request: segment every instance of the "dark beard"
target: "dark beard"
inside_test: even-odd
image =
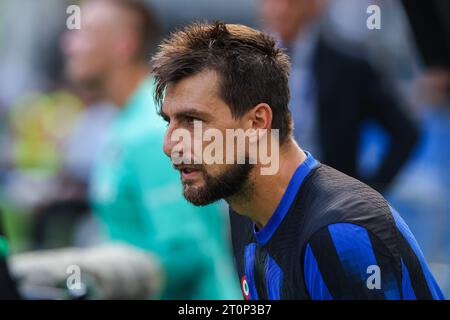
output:
[[[246,160],[245,164],[238,164],[234,165],[219,176],[215,177],[211,176],[204,169],[202,172],[205,183],[203,187],[197,188],[193,188],[186,184],[183,185],[183,193],[185,198],[191,203],[197,206],[204,206],[222,199],[226,199],[234,195],[239,192],[241,192],[247,183],[252,169],[255,165],[249,164]]]

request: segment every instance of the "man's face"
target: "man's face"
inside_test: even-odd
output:
[[[176,155],[186,160],[179,164],[173,164],[180,173],[183,186],[183,192],[186,199],[195,205],[205,205],[223,198],[228,198],[242,190],[247,183],[253,166],[246,161],[245,164],[225,164],[225,159],[221,164],[213,163],[205,164],[205,153],[203,152],[210,142],[206,142],[200,137],[194,135],[194,127],[201,122],[203,134],[210,129],[216,129],[220,131],[225,140],[226,129],[236,129],[240,128],[246,130],[249,124],[245,117],[237,119],[233,118],[229,107],[218,95],[218,75],[212,71],[204,71],[173,84],[169,84],[167,88],[165,98],[160,112],[168,124],[164,142],[164,151],[174,163]],[[190,140],[180,139],[174,139],[175,134],[181,129],[190,134]],[[194,159],[204,158],[201,164],[192,164]],[[224,160],[226,150],[216,150]],[[201,148],[195,147],[196,142]],[[226,141],[222,146],[226,147]]]
[[[81,11],[82,26],[80,30],[75,30],[69,31],[64,35],[62,44],[66,59],[66,73],[69,79],[75,83],[94,86],[103,82],[108,75],[108,73],[113,66],[121,63],[121,49],[126,43],[126,32],[129,31],[125,20],[129,18],[127,14],[117,6],[113,5],[107,1],[91,1],[82,6]]]

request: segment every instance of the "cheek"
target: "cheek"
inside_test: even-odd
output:
[[[203,170],[204,170],[203,174],[203,178],[205,178],[205,175],[207,175],[212,178],[217,178],[224,174],[226,171],[231,169],[230,165],[222,164],[213,164],[211,165],[207,165],[203,166]]]

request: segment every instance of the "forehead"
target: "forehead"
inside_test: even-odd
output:
[[[91,30],[98,29],[108,29],[109,31],[116,30],[118,25],[122,27],[124,20],[127,20],[128,18],[127,12],[118,6],[111,2],[105,1],[93,1],[85,3],[82,7],[83,23],[83,27]]]
[[[192,76],[183,79],[175,83],[169,83],[167,87],[165,97],[162,106],[162,112],[170,117],[172,113],[177,113],[189,109],[195,109],[201,112],[207,113],[212,115],[225,112],[231,113],[227,104],[219,97],[219,78],[216,72],[208,70],[209,71],[203,71]]]

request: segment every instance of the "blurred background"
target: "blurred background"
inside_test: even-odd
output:
[[[446,297],[450,297],[450,81],[448,55],[450,11],[444,1],[427,1],[423,8],[411,1],[409,5],[396,0],[344,0],[322,1],[315,6],[306,4],[301,0],[234,0],[222,1],[200,0],[145,0],[160,28],[160,37],[194,20],[222,20],[228,23],[241,23],[272,33],[291,56],[293,67],[291,83],[292,101],[291,108],[296,126],[296,138],[321,161],[365,181],[380,191],[401,214],[415,235],[434,274]],[[65,248],[88,248],[105,242],[104,221],[95,211],[90,194],[94,167],[121,110],[112,101],[98,96],[94,90],[80,90],[69,81],[65,71],[64,36],[67,32],[67,6],[82,3],[74,0],[0,0],[0,209],[4,232],[11,257],[32,251]],[[366,10],[373,3],[381,7],[381,29],[369,29],[366,24],[369,14]],[[228,264],[228,246],[217,246],[221,263]],[[218,242],[226,241],[227,227],[217,221],[217,226],[224,235]],[[27,289],[30,296],[47,296],[49,292]],[[235,288],[229,288],[230,297],[240,298]],[[220,217],[226,220],[226,210],[222,206],[218,210]],[[132,246],[145,247],[127,240]]]

